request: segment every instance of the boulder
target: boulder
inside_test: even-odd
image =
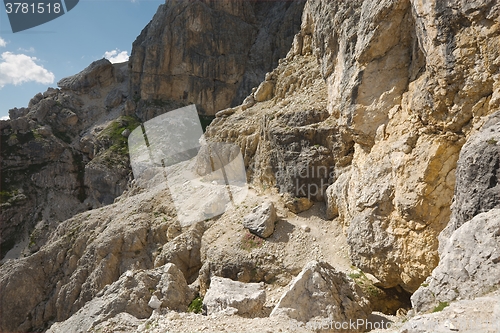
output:
[[[440,259],[439,264],[425,282],[412,296],[412,303],[417,312],[425,312],[435,307],[441,302],[448,302],[458,299],[466,299],[480,296],[490,291],[491,287],[498,284],[500,280],[500,269],[498,265],[500,258],[500,189],[499,181],[500,177],[500,112],[496,112],[487,118],[485,122],[477,132],[471,136],[462,149],[457,163],[455,192],[453,200],[451,218],[447,226],[439,236],[439,247]]]
[[[487,212],[479,214],[456,230],[447,241],[442,250],[439,264],[425,282],[412,296],[412,304],[417,312],[425,312],[433,309],[441,302],[450,302],[457,299],[469,299],[484,295],[499,285],[500,279],[500,225],[500,209],[493,209]]]
[[[310,261],[303,269],[300,274],[291,281],[286,292],[281,297],[278,303],[271,313],[271,316],[281,315],[285,315],[293,319],[304,322],[328,320],[330,322],[348,322],[353,319],[366,321],[371,312],[371,309],[368,301],[363,294],[359,286],[344,273],[336,270],[326,262]]]
[[[313,202],[307,198],[303,197],[299,198],[290,196],[291,195],[286,195],[285,200],[285,206],[291,211],[296,214],[300,213],[309,209],[313,206]]]
[[[154,264],[155,268],[164,265],[167,263],[174,263],[183,274],[187,282],[191,283],[195,281],[199,270],[202,266],[200,252],[204,230],[203,223],[198,223],[189,227],[189,230],[181,233],[181,226],[176,222],[171,225],[167,230],[167,237],[174,238],[161,247],[161,252],[155,259]]]
[[[265,81],[260,84],[258,88],[254,94],[255,101],[258,102],[262,102],[271,99],[273,96],[274,87],[274,83],[271,81]]]
[[[164,266],[150,270],[128,271],[121,276],[119,280],[107,286],[94,298],[64,322],[54,324],[47,332],[53,333],[60,332],[87,332],[100,323],[121,313],[127,313],[137,318],[141,319],[149,317],[154,309],[165,308],[176,310],[186,311],[188,305],[194,296],[179,269],[173,264],[168,264]]]
[[[254,208],[250,214],[244,217],[243,226],[248,229],[252,233],[263,238],[268,238],[273,234],[274,230],[275,223],[277,219],[276,211],[272,202],[268,201]]]
[[[263,308],[266,299],[266,295],[263,283],[245,283],[231,280],[231,279],[213,276],[211,279],[210,287],[206,294],[203,302],[208,315],[232,308],[236,309],[239,315],[256,316]]]

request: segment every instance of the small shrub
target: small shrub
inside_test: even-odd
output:
[[[191,302],[188,308],[188,312],[192,312],[198,314],[202,312],[203,305],[203,301],[201,297],[197,297]]]

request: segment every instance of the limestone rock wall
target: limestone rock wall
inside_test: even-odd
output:
[[[470,4],[457,1],[452,2],[386,1],[340,2],[308,2],[304,21],[314,28],[313,48],[319,59],[329,92],[329,110],[341,126],[350,131],[355,142],[352,164],[329,189],[328,202],[330,216],[339,215],[346,225],[352,261],[359,267],[377,276],[386,287],[401,285],[410,292],[415,290],[438,262],[437,237],[449,222],[451,201],[455,184],[455,169],[460,149],[475,126],[483,121],[482,117],[492,112],[498,107],[499,49],[499,3],[492,1],[480,1]]]
[[[438,263],[438,236],[450,220],[450,210],[455,184],[455,170],[461,148],[470,136],[499,105],[499,46],[500,40],[499,5],[496,1],[460,2],[424,2],[405,0],[369,1],[308,1],[304,8],[301,30],[295,37],[291,50],[275,70],[267,75],[265,82],[238,107],[221,112],[207,133],[217,139],[237,142],[244,153],[250,179],[264,187],[271,185],[294,196],[310,196],[311,193],[299,193],[290,179],[306,166],[333,168],[332,176],[324,180],[331,186],[314,200],[326,200],[328,217],[337,218],[344,223],[349,242],[351,258],[356,266],[376,276],[386,288],[401,286],[409,292],[415,291]],[[300,121],[299,113],[310,113],[312,105],[331,114],[309,126]],[[306,177],[299,177],[306,187],[316,180]],[[275,88],[262,96],[270,82]],[[292,174],[283,174],[291,168]],[[305,73],[298,68],[308,68]]]
[[[457,166],[457,179],[453,201],[451,220],[447,227],[439,236],[440,246],[439,250],[440,260],[439,264],[412,297],[412,302],[416,311],[423,312],[431,310],[441,302],[449,302],[459,299],[469,299],[482,296],[493,290],[497,290],[500,279],[500,271],[498,265],[500,261],[500,214],[500,208],[498,184],[500,177],[499,171],[500,159],[500,112],[496,112],[488,118],[484,125],[477,132],[472,135],[462,149]]]
[[[179,100],[198,105],[201,112],[211,115],[232,105],[240,104],[254,86],[264,79],[264,74],[274,68],[278,60],[288,52],[294,35],[299,30],[301,14],[305,1],[301,0],[277,2],[261,1],[201,1],[169,1],[159,7],[157,13],[134,42],[129,64],[131,74],[130,95],[135,101],[144,100]]]

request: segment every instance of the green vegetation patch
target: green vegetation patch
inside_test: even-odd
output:
[[[355,281],[355,283],[359,285],[364,292],[366,294],[372,297],[377,297],[381,296],[382,293],[383,295],[383,291],[377,287],[373,285],[373,283],[364,273],[364,272],[356,270],[348,274],[349,277]]]
[[[488,140],[487,143],[492,145],[496,145],[498,141],[496,139],[492,138]]]
[[[12,190],[14,191],[0,191],[0,204],[3,203],[5,203],[18,194],[18,191],[16,190]]]
[[[113,152],[125,155],[128,154],[128,138],[123,136],[122,133],[127,129],[131,132],[140,125],[140,123],[137,118],[130,116],[121,116],[109,125],[102,131],[98,137],[99,140],[104,140],[109,141],[109,149]]]
[[[197,297],[191,302],[188,308],[188,312],[192,312],[198,314],[202,312],[203,308],[203,300],[201,297]]]
[[[448,306],[449,306],[449,303],[447,302],[439,302],[439,304],[434,308],[432,312],[433,312],[433,313],[442,311],[442,310]]]

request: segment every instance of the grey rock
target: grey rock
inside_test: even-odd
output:
[[[452,212],[449,223],[440,235],[440,242],[444,244],[446,240],[455,230],[481,212],[485,212],[491,209],[500,207],[500,112],[491,115],[479,131],[469,138],[461,150],[459,159],[457,163],[456,176],[456,184],[452,207]]]
[[[61,79],[58,83],[58,86],[62,89],[84,92],[90,92],[90,89],[96,87],[106,87],[115,82],[114,73],[114,66],[106,59],[96,60],[81,72],[73,76]]]
[[[39,134],[46,137],[50,136],[52,134],[52,130],[50,126],[48,125],[40,127],[37,130],[38,134]]]
[[[69,332],[74,333],[87,332],[100,323],[121,313],[127,313],[137,318],[141,319],[149,317],[154,309],[164,307],[173,310],[185,311],[189,303],[194,296],[187,284],[181,272],[172,264],[168,264],[163,267],[145,271],[129,271],[122,275],[119,280],[106,287],[94,298],[73,315],[65,321],[54,324],[47,332]]]
[[[339,272],[327,263],[323,262],[310,261],[303,269],[298,276],[291,281],[286,292],[281,297],[278,303],[271,313],[271,316],[281,315],[285,315],[289,317],[306,323],[313,319],[318,320],[325,319],[336,322],[349,322],[349,320],[354,318],[362,320],[366,320],[371,312],[371,309],[368,301],[364,296],[361,290],[354,281],[347,277],[345,273]]]
[[[278,60],[286,55],[300,26],[300,18],[305,1],[251,2],[236,2],[228,0],[213,2],[169,2],[160,6],[153,19],[134,42],[129,62],[132,74],[129,96],[139,96],[144,100],[154,99],[183,101],[196,104],[207,114],[213,115],[218,111],[237,105],[264,79],[265,75],[277,65]],[[190,22],[197,22],[197,27],[192,26]],[[161,83],[156,79],[163,76]]]
[[[112,108],[116,107],[122,103],[123,99],[123,92],[121,89],[117,88],[109,92],[104,101],[106,108]]]
[[[162,303],[158,298],[156,295],[153,295],[148,303],[148,306],[152,308],[152,309],[156,309],[160,308]]]
[[[461,332],[465,333],[488,332],[500,332],[500,293],[497,291],[490,294],[470,300],[462,300],[454,302],[440,311],[434,313],[419,315],[409,319],[404,325],[396,331],[400,333],[421,333],[434,332],[438,333]]]
[[[161,266],[167,263],[174,263],[182,272],[187,282],[192,283],[196,278],[198,272],[202,266],[200,250],[201,250],[202,238],[204,231],[204,227],[203,223],[196,223],[183,233],[179,231],[180,225],[178,222],[172,224],[167,231],[167,238],[179,233],[179,235],[163,246],[161,252],[156,258],[154,262],[155,267]]]
[[[237,313],[240,315],[253,316],[258,315],[263,308],[266,299],[266,295],[263,283],[244,283],[225,278],[213,276],[211,279],[210,287],[207,292],[203,301],[203,303],[206,308],[208,315],[223,311],[229,308],[237,309]]]
[[[28,107],[32,107],[38,103],[38,102],[44,98],[43,94],[41,93],[39,93],[33,97],[30,101],[28,105]]]
[[[147,276],[154,266],[149,249],[160,249],[167,241],[166,231],[175,213],[171,199],[161,190],[142,193],[139,197],[125,197],[116,204],[100,209],[91,210],[58,224],[49,235],[48,239],[35,254],[19,259],[6,261],[0,268],[0,310],[2,314],[0,318],[0,331],[11,332],[34,331],[42,330],[49,322],[66,320],[93,299],[101,296],[101,292],[106,285],[111,285],[128,271],[144,271]],[[163,302],[163,293],[150,292],[148,286],[146,295],[138,308],[131,302],[131,308],[151,310],[147,304],[153,293]],[[50,204],[58,204],[61,210],[68,206],[57,197],[50,197]],[[167,281],[150,286],[160,292],[165,287],[170,290]],[[153,210],[163,213],[161,217],[153,218]],[[158,274],[153,272],[152,277],[164,274],[163,268],[159,267]],[[45,262],[44,269],[35,269],[41,262]],[[178,286],[173,289],[181,293],[183,289]],[[169,298],[179,299],[174,292]],[[13,306],[12,299],[16,300],[17,305]],[[163,306],[169,306],[168,300]],[[185,306],[189,305],[190,298]]]
[[[244,217],[243,226],[249,230],[252,233],[260,237],[265,238],[270,237],[274,231],[275,223],[277,219],[276,211],[272,202],[268,201],[254,208],[250,214]]]
[[[245,98],[241,106],[242,110],[245,110],[251,107],[256,103],[255,99],[253,95],[249,95],[249,96]]]
[[[500,280],[500,222],[500,209],[493,209],[487,212],[479,214],[458,228],[446,242],[440,254],[440,261],[430,277],[425,281],[425,285],[420,287],[412,296],[412,304],[417,312],[423,312],[431,310],[441,302],[449,302],[459,299],[470,299],[484,295],[497,286]]]
[[[95,207],[112,204],[115,198],[119,196],[127,187],[130,170],[127,166],[120,163],[119,164],[117,159],[113,165],[110,161],[104,161],[100,158],[95,158],[84,166],[83,184],[87,190],[85,193],[85,199]]]
[[[9,117],[11,120],[19,118],[25,116],[29,111],[29,109],[27,108],[14,108],[9,110]],[[41,94],[40,95],[41,97]]]
[[[124,129],[126,130],[122,131],[121,135],[126,138],[128,138],[130,136],[131,132],[129,129]]]

